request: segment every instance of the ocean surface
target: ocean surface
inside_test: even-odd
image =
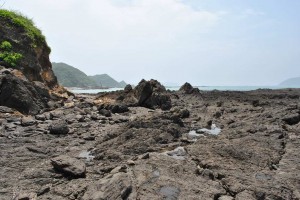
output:
[[[195,86],[201,90],[208,91],[216,90],[223,91],[248,91],[260,89],[283,89],[288,87],[278,86]],[[71,88],[67,88],[74,93],[93,94],[94,94],[102,92],[109,92],[114,91],[123,90],[123,88],[118,88],[100,89],[89,89]],[[167,85],[166,89],[177,91],[175,90],[179,90],[180,86],[176,86],[168,87]]]

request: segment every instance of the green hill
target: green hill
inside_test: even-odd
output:
[[[89,88],[102,88],[106,87],[111,88],[115,87],[119,88],[123,88],[127,85],[124,81],[118,82],[106,74],[96,75],[92,76],[88,76],[83,72],[76,68],[64,63],[52,63],[52,67],[55,74],[58,80],[59,84],[66,87],[70,87]]]
[[[300,87],[300,77],[295,77],[297,78],[291,78],[286,80],[281,83],[280,82],[280,86],[293,87]]]
[[[126,83],[124,81],[120,82],[120,83],[115,80],[108,75],[106,74],[101,74],[99,75],[89,76],[91,79],[95,81],[97,85],[104,87],[109,87],[122,88],[126,86]]]
[[[90,88],[94,88],[98,85],[83,72],[78,69],[64,63],[52,63],[52,67],[55,74],[58,80],[59,84],[66,87],[71,87]]]

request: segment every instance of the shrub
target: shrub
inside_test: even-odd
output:
[[[23,57],[22,54],[13,52],[12,49],[12,45],[7,41],[3,41],[0,45],[0,60],[3,60],[4,62],[5,63],[12,67],[16,67],[16,66],[19,62],[22,57]]]
[[[45,38],[41,31],[34,25],[33,21],[25,16],[18,12],[5,10],[6,9],[0,9],[0,21],[1,19],[1,18],[6,19],[10,24],[23,28],[27,35],[32,39],[33,43],[32,45],[35,47],[40,42],[45,42]]]

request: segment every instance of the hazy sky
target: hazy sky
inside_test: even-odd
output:
[[[118,80],[124,80],[130,83],[137,83],[143,78],[147,79],[154,78],[162,82],[172,82],[181,84],[187,81],[195,85],[275,85],[287,78],[300,76],[300,0],[294,0],[133,0],[12,0],[0,0],[1,3],[5,2],[4,8],[17,10],[33,19],[46,36],[49,45],[52,49],[51,61],[58,62],[64,62],[80,69],[89,75],[106,73]]]

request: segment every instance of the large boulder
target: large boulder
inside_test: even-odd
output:
[[[84,162],[75,158],[65,155],[62,155],[51,159],[51,163],[56,171],[57,171],[65,175],[66,176],[73,178],[78,178],[85,177],[86,171],[86,166]]]
[[[37,114],[43,108],[47,107],[47,102],[50,97],[49,93],[44,91],[45,92],[39,92],[42,90],[41,85],[37,85],[23,78],[20,78],[11,73],[9,70],[0,72],[0,105],[6,106],[17,110],[22,113],[27,114]]]
[[[51,125],[49,127],[50,134],[59,135],[64,135],[69,133],[69,128],[67,124],[64,120],[56,120],[58,121],[53,121]]]
[[[137,99],[137,104],[144,107],[151,108],[160,108],[163,110],[168,110],[172,107],[171,100],[170,96],[166,93],[166,88],[162,85],[156,80],[151,79],[150,81],[147,81],[143,79],[134,89],[134,95]]]

